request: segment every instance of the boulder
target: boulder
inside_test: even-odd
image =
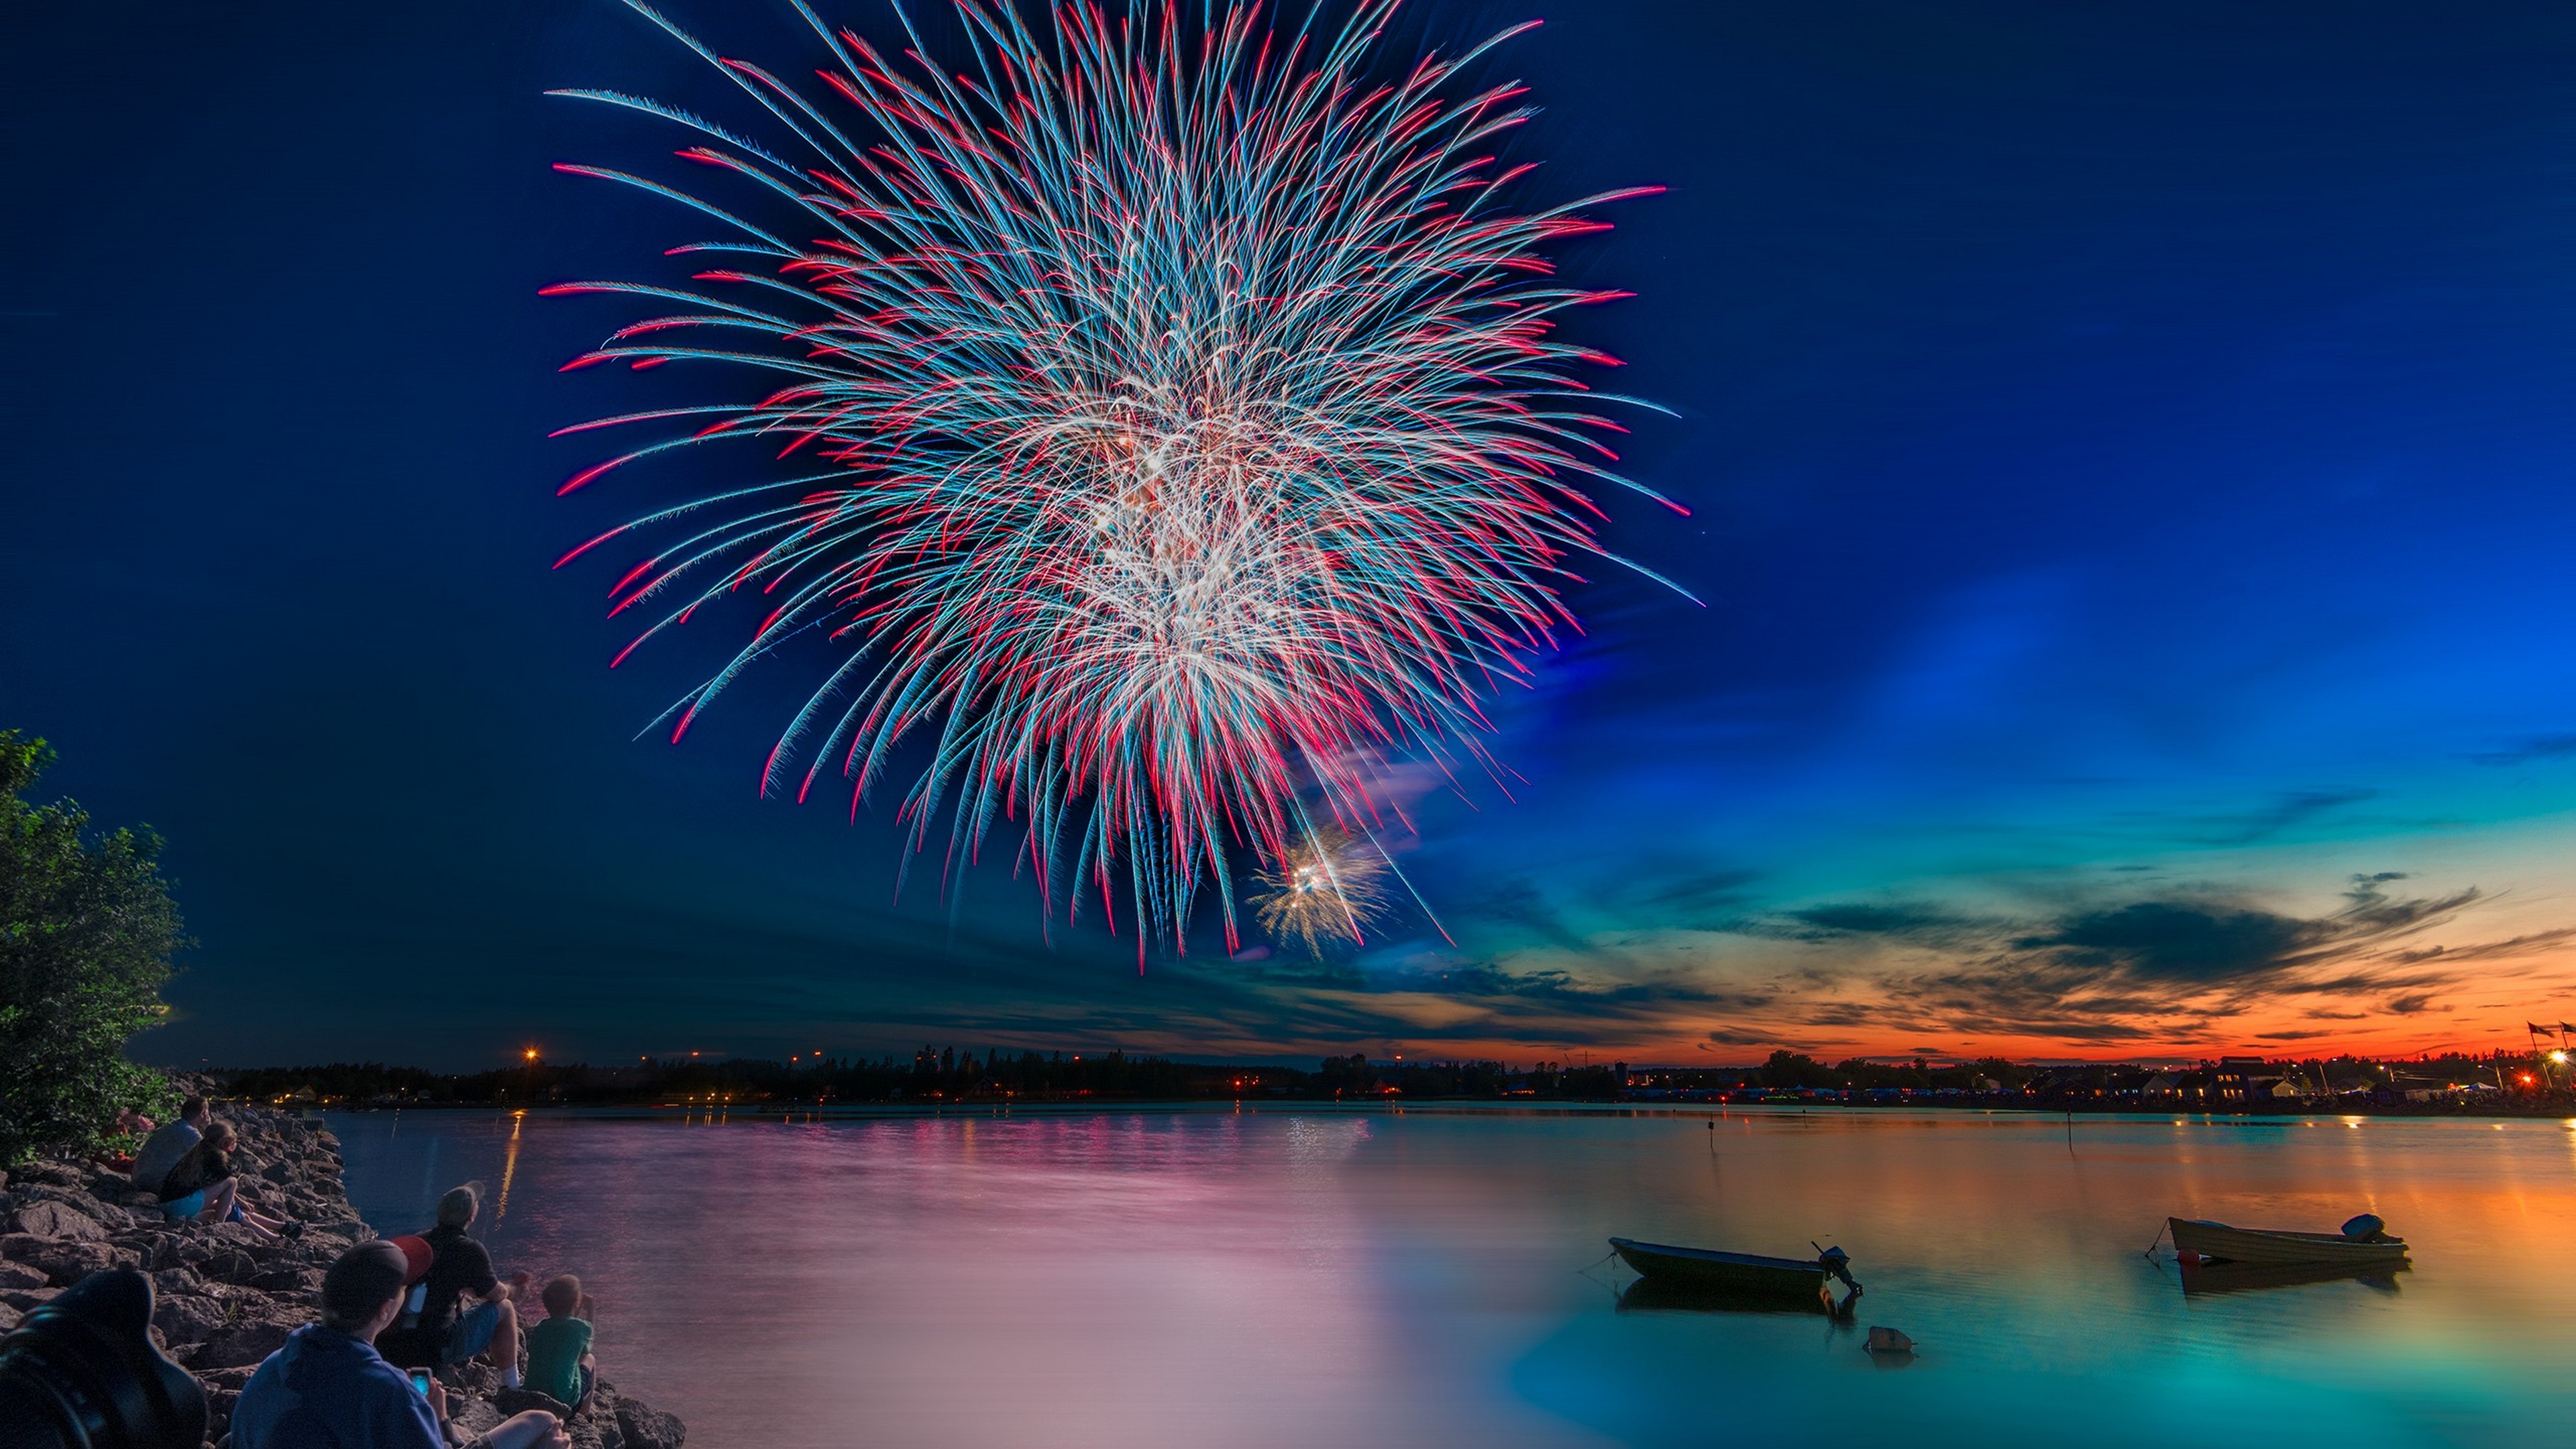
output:
[[[40,1199],[19,1207],[10,1215],[7,1225],[9,1231],[50,1239],[99,1240],[108,1236],[108,1230],[95,1218],[63,1202]]]
[[[30,1311],[58,1295],[64,1289],[57,1287],[33,1287],[0,1290],[0,1302],[22,1311]]]
[[[45,1271],[48,1281],[58,1286],[67,1287],[92,1273],[116,1268],[139,1267],[142,1260],[134,1250],[96,1241],[76,1240],[29,1240],[36,1245],[25,1252],[10,1252],[9,1257]]]
[[[491,1398],[492,1405],[502,1416],[507,1417],[532,1409],[540,1409],[552,1413],[560,1420],[570,1421],[574,1409],[549,1395],[533,1389],[504,1387],[494,1392]]]
[[[199,1274],[206,1278],[230,1283],[247,1284],[261,1273],[262,1269],[257,1259],[247,1252],[235,1249],[217,1252],[198,1265]]]
[[[506,1417],[487,1401],[451,1392],[449,1402],[449,1422],[464,1439],[469,1440],[494,1428]]]
[[[0,1303],[0,1333],[5,1333],[17,1327],[23,1315],[21,1311],[4,1303]]]
[[[325,1271],[318,1268],[289,1266],[270,1269],[260,1273],[250,1280],[250,1286],[269,1292],[299,1298],[319,1294]]]
[[[0,1260],[0,1290],[40,1287],[48,1281],[46,1272],[29,1264]]]
[[[210,1333],[188,1366],[205,1378],[208,1370],[253,1366],[284,1345],[298,1324],[290,1321],[254,1320],[231,1325]]]
[[[152,1322],[172,1341],[202,1343],[227,1324],[229,1317],[221,1300],[200,1294],[171,1292],[156,1295]]]
[[[636,1401],[624,1400],[618,1405],[617,1420],[625,1449],[682,1449],[685,1439],[685,1427],[675,1415],[650,1409]]]

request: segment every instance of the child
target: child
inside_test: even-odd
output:
[[[577,1277],[563,1274],[546,1282],[541,1299],[549,1317],[526,1330],[527,1364],[524,1381],[527,1388],[548,1394],[577,1412],[585,1407],[595,1381],[595,1361],[590,1349],[593,1337],[592,1304]]]

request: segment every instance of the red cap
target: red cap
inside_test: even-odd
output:
[[[405,1281],[406,1286],[418,1283],[426,1276],[434,1260],[434,1251],[424,1238],[412,1234],[388,1240],[403,1252],[407,1265]]]

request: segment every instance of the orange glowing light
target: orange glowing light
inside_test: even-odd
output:
[[[539,1054],[536,1048],[527,1048],[523,1054],[526,1060],[533,1062],[537,1060]]]

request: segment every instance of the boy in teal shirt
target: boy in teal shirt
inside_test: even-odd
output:
[[[541,1298],[549,1316],[526,1331],[527,1355],[525,1387],[548,1394],[576,1412],[585,1406],[595,1381],[595,1363],[591,1350],[593,1337],[592,1304],[577,1277],[563,1274],[545,1283]]]

